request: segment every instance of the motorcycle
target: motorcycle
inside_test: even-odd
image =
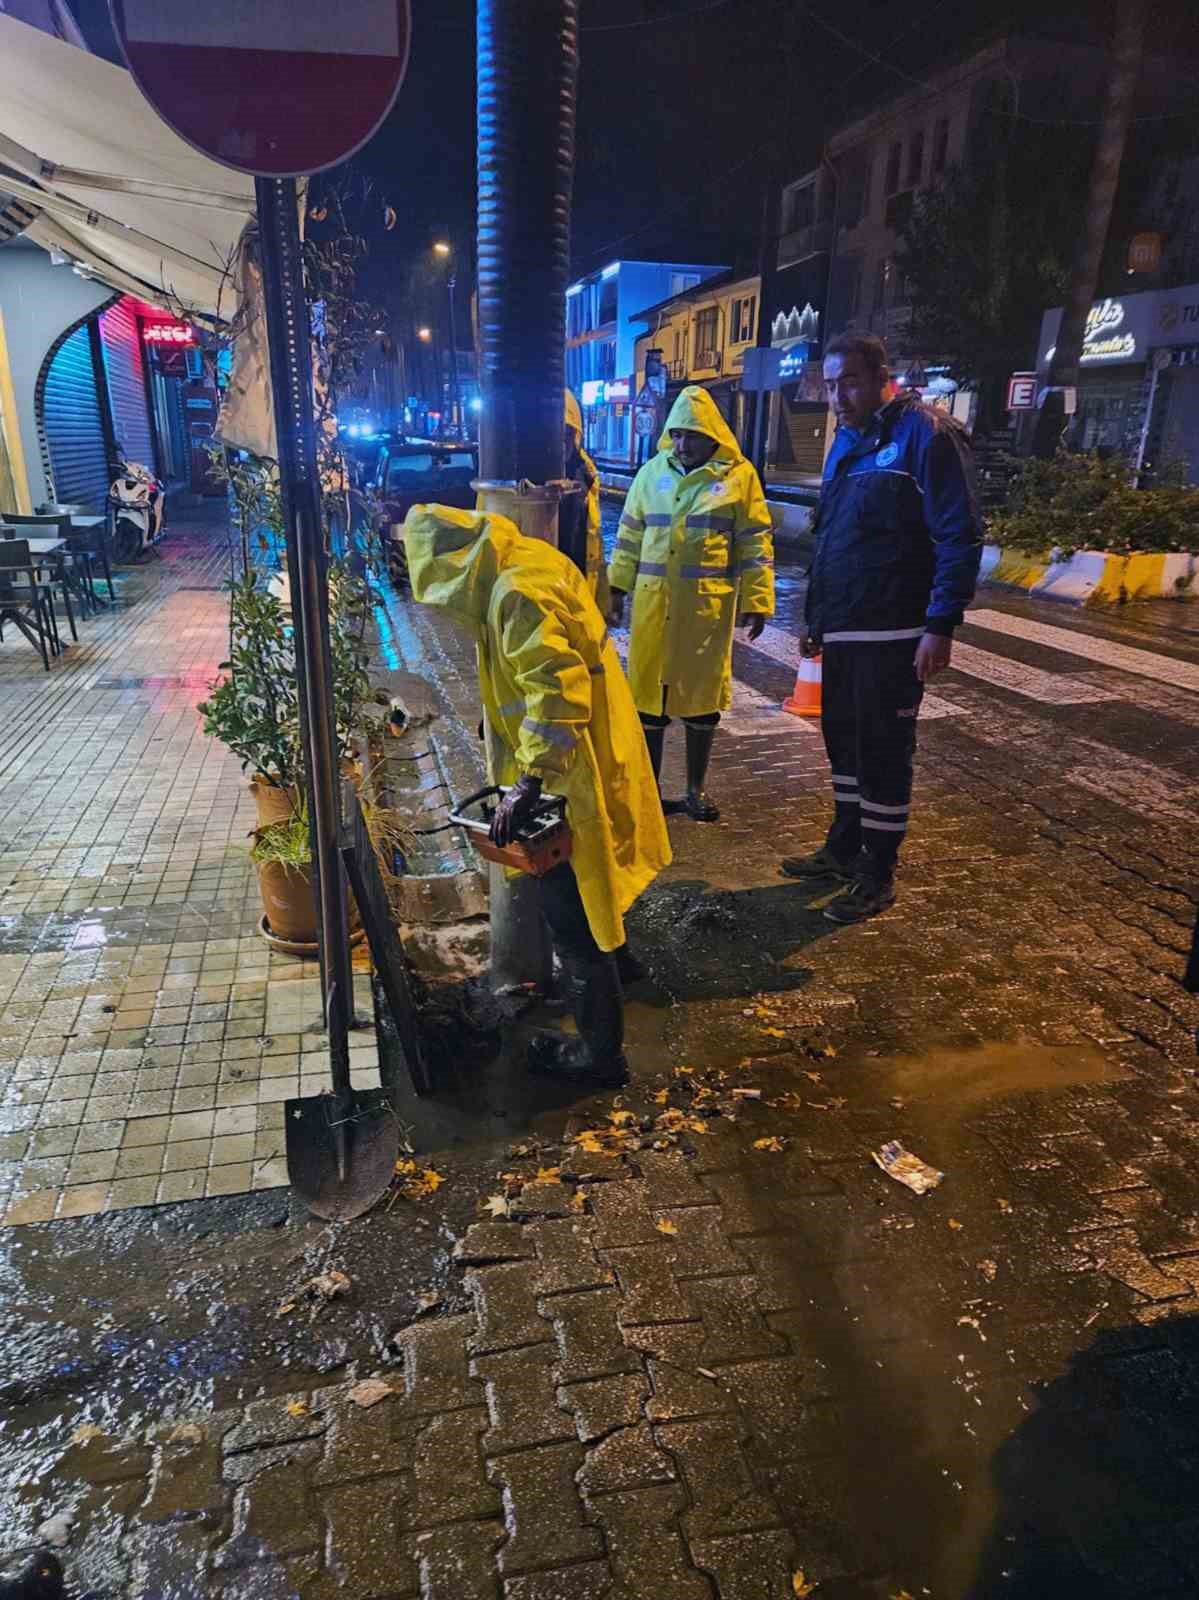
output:
[[[113,521],[113,554],[118,563],[133,563],[149,559],[162,536],[164,497],[162,485],[148,468],[136,463],[122,462],[117,476],[110,487],[109,500]]]

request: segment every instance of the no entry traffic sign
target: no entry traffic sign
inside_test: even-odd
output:
[[[410,36],[409,0],[109,0],[115,29],[133,77],[160,115],[188,142],[223,165],[261,177],[301,176],[325,170],[352,155],[375,132],[393,104],[406,70]]]

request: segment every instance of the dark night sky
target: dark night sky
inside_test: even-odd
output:
[[[753,263],[756,258],[765,147],[781,146],[786,177],[812,166],[823,128],[834,127],[844,114],[905,87],[903,73],[918,73],[1006,23],[1044,17],[1045,0],[815,0],[584,0],[573,248],[575,272],[590,270],[619,255]],[[371,246],[368,289],[375,299],[393,300],[412,261],[427,258],[432,239],[448,229],[460,250],[472,240],[474,195],[474,8],[472,0],[414,0],[414,35],[408,75],[389,121],[351,165],[373,188],[361,218]],[[1068,0],[1051,8],[1059,21],[1105,24],[1111,0]],[[103,49],[107,0],[74,0],[76,12],[96,47]],[[1151,49],[1168,36],[1167,13],[1194,14],[1193,0],[1156,0]],[[393,231],[382,228],[385,203],[398,214]]]

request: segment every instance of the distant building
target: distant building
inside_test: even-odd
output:
[[[1065,38],[1039,32],[1002,36],[955,64],[922,73],[920,83],[876,102],[869,112],[842,126],[828,139],[819,164],[785,186],[782,198],[775,307],[810,302],[821,315],[825,339],[846,331],[873,332],[886,339],[894,371],[927,399],[970,421],[972,396],[958,393],[943,367],[943,352],[916,348],[909,335],[912,316],[910,289],[897,262],[898,245],[919,193],[939,185],[953,166],[969,165],[975,151],[984,148],[996,116],[1018,115],[1039,121],[1094,121],[1109,60],[1101,43],[1089,43],[1075,27]],[[1176,63],[1149,58],[1143,71],[1142,98],[1155,105],[1184,82]],[[811,405],[783,386],[784,422],[798,403],[803,412]],[[1034,356],[1030,329],[1029,364]]]
[[[656,444],[661,422],[675,395],[687,384],[703,384],[736,434],[740,437],[744,423],[740,378],[745,351],[756,343],[760,285],[757,275],[717,274],[640,311],[635,318],[648,329],[636,339],[636,405],[647,412],[652,398],[660,391],[656,432],[635,417],[633,426],[641,428],[642,448],[634,454],[640,461]],[[647,377],[661,380],[646,391]],[[650,351],[659,354],[660,360],[650,359]]]
[[[636,393],[635,350],[643,308],[678,294],[723,271],[720,266],[670,262],[616,261],[572,284],[567,290],[566,347],[567,382],[583,408],[587,448],[598,457],[626,463],[631,457],[633,436],[631,415]]]

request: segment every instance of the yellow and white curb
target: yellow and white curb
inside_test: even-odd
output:
[[[1122,555],[1099,551],[1081,551],[1062,561],[1038,560],[1021,552],[988,544],[984,549],[980,573],[981,579],[1017,586],[1035,594],[1076,604],[1107,605],[1137,599],[1196,599],[1196,581],[1199,577],[1199,557],[1193,554],[1137,553]]]

